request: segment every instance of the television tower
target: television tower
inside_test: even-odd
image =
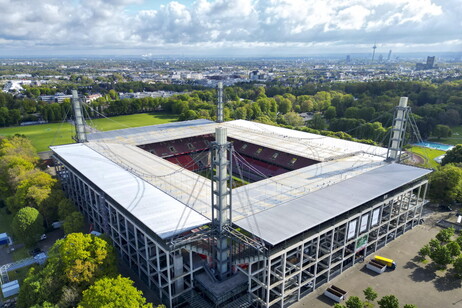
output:
[[[376,48],[377,48],[376,44],[375,42],[372,48],[373,50],[372,58],[371,62],[375,61],[374,60]]]

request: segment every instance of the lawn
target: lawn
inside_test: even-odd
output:
[[[35,125],[27,126],[9,127],[0,129],[0,136],[8,136],[16,134],[22,134],[26,136],[31,139],[33,145],[39,152],[46,151],[50,145],[57,145],[64,144],[73,143],[72,137],[75,133],[74,132],[74,128],[71,124],[67,123],[53,123],[49,124]]]
[[[98,130],[105,131],[127,128],[161,124],[177,121],[178,117],[177,115],[168,114],[164,113],[141,113],[143,114],[138,114],[119,116],[107,118],[96,119],[87,121],[88,125],[89,124]]]
[[[455,127],[451,127],[452,132],[452,136],[447,138],[443,138],[439,139],[435,137],[431,137],[427,139],[430,141],[436,142],[453,145],[462,144],[462,126],[457,126]]]
[[[423,158],[425,162],[420,166],[427,168],[433,168],[433,169],[439,166],[439,164],[433,159],[445,153],[445,151],[437,150],[424,147],[413,146],[405,150],[412,152],[418,155]]]
[[[31,139],[32,143],[38,152],[47,151],[50,145],[56,145],[73,143],[75,141],[72,138],[75,134],[73,125],[66,123],[54,123],[50,124],[0,128],[0,136],[7,136],[17,134],[21,134],[25,135]],[[178,116],[164,113],[145,113],[141,114],[137,114],[100,119],[88,120],[87,123],[99,130],[106,131],[126,128],[160,124],[176,121]]]

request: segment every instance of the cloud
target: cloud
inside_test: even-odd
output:
[[[302,0],[197,0],[188,6],[175,1],[168,2],[155,10],[144,10],[128,13],[126,8],[144,4],[142,0],[44,0],[32,2],[28,0],[0,0],[0,42],[3,48],[42,48],[41,46],[60,46],[64,48],[112,49],[121,48],[202,48],[206,49],[215,46],[232,48],[258,46],[265,48],[285,46],[314,47],[335,49],[341,46],[369,46],[375,41],[388,46],[400,46],[404,44],[422,46],[460,46],[460,35],[462,8],[458,0]]]

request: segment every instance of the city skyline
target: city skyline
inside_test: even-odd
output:
[[[215,1],[202,0],[194,1],[104,0],[45,0],[35,3],[25,0],[0,0],[0,56],[87,55],[133,55],[250,56],[292,56],[327,53],[372,53],[372,46],[377,43],[377,54],[386,54],[391,48],[394,53],[419,52],[462,52],[462,40],[460,34],[462,7],[454,0],[390,0],[368,1],[363,0],[318,2],[311,0],[296,0],[253,1],[249,0]]]

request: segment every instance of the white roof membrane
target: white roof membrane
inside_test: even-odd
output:
[[[185,205],[147,182],[131,173],[88,147],[84,144],[72,144],[62,146],[50,147],[54,152],[75,168],[90,181],[113,199],[124,208],[157,234],[160,238],[165,239],[210,222],[210,220]]]

